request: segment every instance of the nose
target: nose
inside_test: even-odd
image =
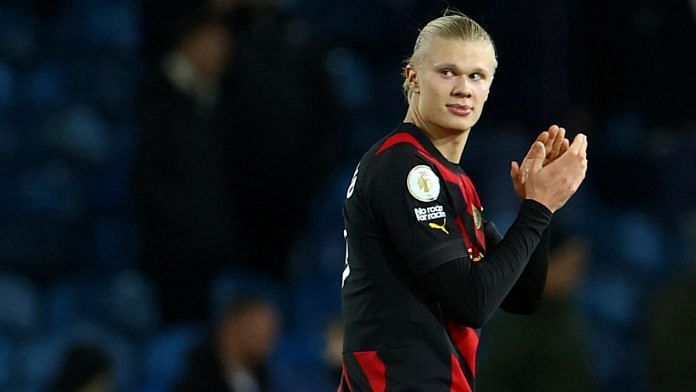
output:
[[[458,76],[451,93],[452,96],[459,97],[470,98],[472,95],[472,88],[471,84],[466,75]]]

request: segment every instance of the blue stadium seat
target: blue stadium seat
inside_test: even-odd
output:
[[[19,347],[18,350],[15,363],[17,364],[13,377],[12,384],[20,386],[26,391],[36,391],[40,390],[55,377],[57,371],[65,349],[67,346],[67,340],[63,334],[52,334],[35,336],[27,343]]]
[[[294,283],[292,290],[293,305],[291,313],[293,317],[294,325],[294,330],[313,331],[321,334],[327,323],[333,318],[340,314],[341,310],[340,296],[341,282],[340,274],[328,276],[321,276]]]
[[[75,167],[62,160],[46,160],[40,164],[35,165],[20,172],[18,181],[20,185],[18,195],[20,203],[17,207],[23,213],[25,218],[30,217],[52,221],[57,224],[65,223],[81,213],[84,207],[84,196],[80,188],[81,179]]]
[[[36,329],[39,318],[40,311],[39,306],[39,298],[37,290],[31,282],[27,279],[17,275],[4,273],[0,275],[0,332],[4,332],[16,336],[25,336],[31,333]]]
[[[211,285],[210,300],[210,307],[213,315],[219,315],[232,300],[241,296],[251,295],[260,297],[278,306],[281,310],[286,308],[288,298],[285,294],[283,288],[277,283],[262,275],[240,269],[223,271],[217,274]]]
[[[14,73],[12,69],[9,65],[5,63],[0,61],[0,110],[6,110],[8,105],[12,102],[13,98],[14,91],[16,83]]]
[[[115,365],[116,390],[127,390],[132,386],[137,384],[142,379],[143,375],[140,351],[135,342],[129,339],[107,324],[91,322],[78,322],[65,328],[67,332],[68,342],[92,345],[102,349],[111,358]]]
[[[14,5],[5,5],[3,2],[3,6],[0,10],[0,57],[14,61],[25,63],[36,55],[39,48],[39,21],[32,14],[26,6]]]
[[[138,27],[137,3],[123,0],[97,1],[79,0],[70,3],[52,27],[51,34],[54,40],[54,45],[61,48],[60,52],[66,56],[78,55],[82,57],[88,57],[120,50],[136,50],[140,37]]]
[[[355,169],[352,165],[344,166],[334,171],[331,176],[334,180],[326,185],[317,199],[310,208],[311,213],[308,219],[307,228],[300,234],[292,252],[289,267],[293,280],[301,280],[319,276],[330,276],[339,277],[343,267],[345,256],[345,241],[342,234],[344,226],[342,212],[342,207],[348,185]]]
[[[661,228],[655,220],[649,215],[645,213],[635,211],[625,213],[619,216],[616,223],[617,223],[618,240],[621,245],[620,247],[621,258],[627,261],[631,266],[647,276],[654,276],[659,275],[669,269],[666,264],[674,264],[665,257],[666,251],[663,246],[663,239]]]
[[[280,340],[272,359],[270,369],[272,389],[278,392],[291,392],[295,391],[312,392],[326,392],[336,390],[339,380],[334,379],[335,375],[331,374],[323,358],[325,346],[325,336],[320,326],[314,330],[297,330],[293,333],[284,335]]]
[[[159,312],[154,295],[154,289],[150,281],[142,274],[133,270],[125,270],[109,276],[90,277],[77,277],[58,282],[50,289],[47,306],[52,326],[58,326],[81,320],[91,320],[103,323],[132,338],[139,338],[148,336],[154,332],[159,322]]]
[[[203,327],[193,324],[179,324],[171,327],[153,337],[146,345],[144,354],[145,374],[145,385],[142,389],[148,391],[171,391],[172,382],[176,382],[177,376],[181,375],[185,367],[189,352],[200,342],[204,335]]]
[[[148,336],[154,332],[159,325],[160,315],[155,296],[155,290],[151,281],[143,274],[134,270],[126,270],[115,275],[108,283],[108,287],[106,307],[110,324],[116,326],[133,336]]]
[[[86,164],[97,164],[106,162],[110,153],[108,139],[109,125],[101,115],[92,107],[87,105],[78,104],[68,108],[53,120],[54,128],[48,139],[49,145],[53,147],[55,151],[65,156]]]
[[[94,241],[94,258],[104,271],[114,271],[125,270],[137,267],[137,255],[135,225],[134,219],[121,213],[110,211],[122,210],[121,205],[117,199],[119,195],[108,195],[109,191],[105,186],[98,186],[102,199],[94,202],[111,213],[101,215],[99,219],[95,220],[92,230]],[[109,210],[108,204],[115,207]],[[151,285],[149,281],[144,284]]]
[[[352,113],[356,113],[368,106],[373,95],[370,91],[371,82],[369,65],[363,57],[358,53],[348,48],[340,47],[335,48],[328,52],[326,62],[326,69],[330,74],[340,102],[345,109]]]
[[[22,94],[22,99],[26,101],[25,103],[43,111],[48,109],[64,107],[68,102],[67,90],[65,84],[68,79],[64,67],[59,63],[55,61],[48,61],[39,65],[31,72],[23,84],[27,87]]]
[[[111,330],[107,326],[97,323],[76,321],[57,326],[45,334],[36,336],[19,348],[17,358],[17,367],[14,379],[14,385],[20,385],[29,390],[46,390],[48,384],[54,380],[69,347],[73,344],[89,345],[101,349],[114,362],[117,390],[126,390],[140,381],[141,376],[138,351],[133,343]]]
[[[87,1],[83,1],[84,4],[79,8],[86,32],[92,44],[99,47],[107,47],[112,50],[116,49],[137,50],[137,46],[140,40],[138,14],[138,2],[125,0],[112,0],[99,2]]]
[[[94,96],[94,102],[99,105],[100,110],[104,110],[107,114],[111,114],[113,118],[119,121],[124,121],[123,112],[131,112],[137,86],[138,68],[134,52],[128,55],[120,56],[112,56],[101,58],[94,66],[95,73],[93,79],[89,81],[92,85]]]
[[[8,390],[14,371],[13,364],[14,366],[15,345],[14,341],[8,336],[0,335],[0,390]]]

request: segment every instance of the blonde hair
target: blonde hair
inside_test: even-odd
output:
[[[442,16],[432,20],[425,25],[420,32],[415,42],[413,51],[410,57],[404,61],[405,67],[416,62],[427,42],[434,36],[450,39],[460,39],[467,42],[489,42],[493,47],[495,53],[495,47],[492,39],[488,32],[472,19],[460,12],[455,10],[447,9]],[[403,83],[403,91],[407,101],[410,97],[411,93],[411,85],[406,77]],[[404,67],[404,77],[406,75]]]

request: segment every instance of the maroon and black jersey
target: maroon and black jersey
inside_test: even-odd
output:
[[[339,390],[354,391],[473,391],[479,335],[478,329],[496,308],[508,301],[510,308],[525,307],[526,292],[538,297],[546,275],[546,259],[531,264],[527,272],[525,267],[541,240],[551,217],[551,213],[537,202],[525,201],[517,220],[504,239],[482,217],[483,208],[472,181],[459,166],[446,160],[421,130],[412,124],[404,123],[395,131],[374,145],[361,159],[351,181],[344,206],[346,257],[342,280],[342,297],[345,326],[344,349],[344,373]]]

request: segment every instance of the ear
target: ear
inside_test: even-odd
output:
[[[416,69],[410,64],[408,64],[404,69],[404,75],[406,80],[409,84],[411,88],[412,91],[416,92],[420,91],[418,89],[418,79]]]

